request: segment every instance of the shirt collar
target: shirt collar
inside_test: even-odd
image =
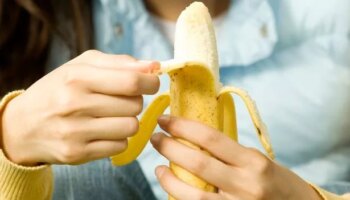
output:
[[[234,65],[245,66],[267,57],[271,54],[277,41],[277,35],[275,27],[275,21],[272,10],[267,1],[263,0],[237,0],[232,2],[227,15],[222,24],[222,28],[217,32],[217,39],[219,55],[220,66],[230,66]]]
[[[265,58],[271,54],[277,41],[277,36],[275,28],[275,21],[272,10],[269,4],[266,0],[234,0],[231,4],[226,16],[222,23],[221,31],[217,31],[217,38],[220,66],[224,67],[229,66],[246,66]],[[145,8],[142,0],[99,0],[111,20],[112,24],[116,24],[119,20],[123,26],[130,26],[126,29],[133,30],[123,37],[128,37],[130,51],[127,52],[140,59],[151,59],[164,60],[172,58],[173,54],[173,48],[166,38],[161,32],[150,15]],[[113,39],[107,37],[108,41],[113,43]],[[115,48],[115,45],[110,45],[111,48]],[[118,50],[108,49],[113,52]]]

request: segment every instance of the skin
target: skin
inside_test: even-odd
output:
[[[208,199],[231,200],[241,200],[239,199],[252,200],[266,199],[273,200],[287,199],[300,200],[320,200],[321,198],[313,188],[295,174],[271,160],[257,150],[252,148],[247,148],[238,144],[222,133],[212,128],[197,122],[169,116],[162,116],[158,121],[161,128],[172,136],[170,137],[162,133],[158,133],[153,136],[151,140],[154,147],[157,151],[168,159],[219,188],[219,193],[212,193],[203,191],[186,184],[178,179],[167,166],[160,166],[156,168],[156,175],[161,185],[166,192],[177,199]],[[200,151],[191,148],[178,142],[172,137],[181,138],[198,145],[210,153],[211,156]]]
[[[156,93],[159,87],[159,78],[150,73],[160,67],[158,62],[141,62],[129,56],[123,55],[109,55],[96,51],[88,51],[60,67],[38,81],[22,94],[11,101],[4,110],[1,123],[2,148],[9,159],[15,163],[22,165],[33,166],[44,163],[49,164],[78,164],[117,154],[127,148],[127,138],[137,132],[138,126],[137,115],[142,111],[142,95]],[[219,188],[219,193],[212,193],[204,192],[185,184],[174,176],[167,166],[159,166],[155,171],[162,187],[171,195],[178,199],[267,199],[272,200],[277,199],[321,199],[318,195],[309,185],[296,175],[287,169],[270,160],[257,150],[241,146],[216,130],[199,123],[182,119],[165,116],[159,119],[160,126],[174,137],[178,137],[192,142],[204,148],[211,156],[190,148],[161,133],[154,135],[151,141],[155,148],[167,158]],[[180,12],[193,1],[189,0],[166,1],[158,0],[145,0],[146,8],[155,15],[168,20],[175,21]],[[230,1],[203,0],[213,17],[220,15],[227,10]]]
[[[22,94],[9,102],[3,114],[2,121],[2,131],[3,149],[10,160],[21,165],[34,166],[42,163],[55,164],[78,164],[114,155],[124,150],[127,146],[127,139],[138,131],[138,121],[136,117],[142,110],[143,102],[142,95],[157,93],[159,86],[159,78],[150,72],[159,69],[159,63],[151,61],[139,61],[127,55],[109,55],[94,50],[90,50],[58,68],[35,83]]]
[[[265,156],[256,149],[246,148],[238,144],[216,130],[199,123],[182,119],[165,116],[159,119],[159,123],[162,128],[172,136],[182,138],[202,147],[211,153],[212,157],[199,151],[194,150],[161,133],[154,135],[151,141],[154,147],[164,156],[169,160],[179,165],[219,188],[219,194],[204,192],[186,184],[178,179],[167,166],[159,166],[156,170],[156,174],[163,189],[172,196],[178,199],[228,199],[232,200],[245,199],[261,199],[278,200],[282,199],[309,200],[317,200],[321,198],[314,189],[294,173],[272,161]],[[146,8],[152,13],[166,20],[175,21],[182,10],[186,8],[194,0],[188,0],[168,1],[164,4],[164,0],[145,0]],[[217,1],[215,0],[203,0],[213,18],[228,10],[230,0]]]

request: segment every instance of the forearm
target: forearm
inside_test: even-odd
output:
[[[8,160],[0,146],[0,200],[20,199],[37,200],[51,199],[52,192],[53,188],[53,177],[51,167],[45,165],[34,167],[26,167],[15,164]],[[16,91],[11,93],[10,93],[3,98],[0,104],[0,123],[1,121],[1,116],[2,112],[9,101],[21,93],[21,91]],[[1,132],[1,126],[0,129],[0,136],[2,135]]]
[[[3,145],[2,136],[2,115],[5,108],[8,103],[14,98],[23,92],[22,90],[17,90],[19,91],[14,91],[9,93],[1,99],[0,104],[0,148],[1,150]]]

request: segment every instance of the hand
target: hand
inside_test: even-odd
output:
[[[76,164],[114,155],[124,150],[127,146],[127,138],[138,131],[138,121],[136,117],[142,110],[143,102],[142,94],[155,94],[159,87],[159,80],[157,76],[149,73],[159,68],[159,62],[138,61],[130,56],[122,55],[109,55],[94,50],[90,50],[70,61],[47,75],[35,83],[22,94],[10,101],[4,112],[2,122],[3,148],[9,160],[22,165],[36,165],[40,163],[59,164]]]
[[[292,172],[275,163],[257,150],[250,148],[243,147],[222,133],[214,129],[197,122],[187,120],[168,116],[164,116],[159,119],[159,124],[161,128],[175,137],[184,139],[198,145],[210,153],[212,157],[200,151],[189,147],[172,138],[160,133],[154,135],[151,140],[154,147],[163,155],[168,159],[219,188],[219,193],[204,192],[181,181],[172,173],[170,169],[164,166],[157,167],[156,174],[164,190],[177,199],[181,200],[185,199],[189,199],[193,200],[197,199],[256,200],[260,199],[277,200],[286,199],[304,200],[321,199],[313,188]]]

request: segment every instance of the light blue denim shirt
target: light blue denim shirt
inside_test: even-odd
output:
[[[324,184],[331,181],[350,180],[350,38],[350,1],[346,0],[331,1],[327,0],[292,0],[288,1],[272,0],[234,0],[224,21],[224,30],[217,34],[221,81],[226,85],[232,85],[246,89],[255,100],[269,131],[278,162],[289,167],[302,177],[317,184]],[[173,48],[147,12],[141,0],[100,0],[93,3],[96,48],[104,52],[119,54],[129,54],[141,59],[167,60],[173,57]],[[149,144],[139,159],[143,170],[155,193],[159,199],[165,199],[165,194],[160,187],[154,175],[155,166],[168,163]],[[245,107],[240,100],[236,100],[239,134],[239,140],[241,144],[261,149]],[[167,90],[169,82],[166,76],[161,76],[161,92]],[[145,106],[152,100],[153,96],[146,96]]]

